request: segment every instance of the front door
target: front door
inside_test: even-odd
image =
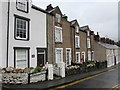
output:
[[[71,65],[71,50],[72,49],[68,48],[66,50],[66,65],[68,65],[66,66]]]
[[[38,50],[37,57],[37,66],[44,66],[45,64],[45,50]]]
[[[116,56],[114,56],[114,65],[116,65]]]
[[[82,52],[81,58],[81,62],[84,63],[85,61],[85,52]]]

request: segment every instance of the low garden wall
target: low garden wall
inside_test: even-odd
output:
[[[31,68],[20,69],[16,69],[12,67],[7,67],[9,68],[4,68],[0,70],[0,79],[1,83],[6,84],[26,84],[35,82],[42,81],[46,80],[46,75],[47,73],[46,68],[41,67]]]
[[[47,78],[47,71],[41,71],[43,72],[39,72],[34,74],[28,74],[30,75],[28,80],[30,81],[27,83],[32,83],[40,81],[45,81]]]

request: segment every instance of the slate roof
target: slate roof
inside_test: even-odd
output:
[[[116,45],[107,44],[107,43],[98,42],[98,44],[99,44],[106,48],[107,49],[120,49],[120,47],[119,47]]]

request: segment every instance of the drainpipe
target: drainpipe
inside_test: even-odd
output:
[[[8,53],[9,45],[9,20],[10,8],[10,0],[8,0],[8,12],[6,13],[8,13],[7,17],[8,15],[7,20],[7,50],[6,63],[6,67],[8,67],[8,55],[9,51]]]

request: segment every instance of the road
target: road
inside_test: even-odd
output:
[[[120,77],[119,73],[120,71],[120,67],[118,68],[117,66],[117,68],[109,70],[110,71],[103,72],[99,74],[85,78],[71,83],[64,85],[54,88],[54,89],[65,88],[115,88],[113,89],[117,90],[115,89],[120,87],[120,84],[117,82],[120,80],[118,80]]]

